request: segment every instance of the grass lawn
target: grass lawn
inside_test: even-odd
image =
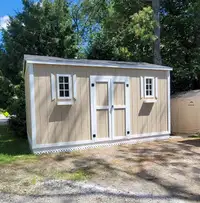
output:
[[[29,146],[27,139],[24,139],[16,137],[11,132],[6,125],[2,125],[1,127],[0,125],[0,164],[9,164],[14,162],[15,161],[21,160],[25,161],[37,159],[37,156],[36,156],[30,153]]]
[[[69,167],[68,161],[80,155],[76,152],[68,153],[64,153],[37,155],[32,154],[29,148],[29,144],[27,140],[13,135],[13,134],[6,125],[0,125],[0,187],[0,191],[21,194],[25,194],[32,190],[35,186],[37,184],[49,179],[54,180],[71,180],[76,181],[87,180],[89,177],[89,175],[85,169],[79,168],[73,169]],[[65,164],[61,163],[65,161],[67,162]]]

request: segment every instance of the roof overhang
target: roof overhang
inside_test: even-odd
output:
[[[24,71],[25,73],[26,65],[29,64],[37,64],[52,65],[69,66],[94,67],[105,68],[126,69],[133,69],[150,70],[165,71],[169,71],[173,70],[171,67],[153,64],[145,63],[126,62],[118,61],[110,61],[96,60],[76,59],[65,59],[53,57],[47,57],[35,56],[35,59],[33,55],[29,58],[26,56],[25,55],[24,62]],[[37,58],[42,58],[42,60]]]

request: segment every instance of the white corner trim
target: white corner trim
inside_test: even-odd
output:
[[[73,96],[76,101],[77,98],[77,85],[76,78],[76,74],[74,74],[73,77]]]
[[[27,133],[28,140],[29,148],[32,153],[34,153],[32,147],[32,139],[31,139],[29,134]]]
[[[24,82],[25,86],[25,96],[24,94],[25,98],[25,102],[27,102],[27,97],[30,102],[30,92],[29,90],[29,95],[26,95],[27,90],[26,92],[26,90],[29,88],[25,85],[27,84],[26,81],[28,80],[29,82],[29,71],[28,66],[26,63],[26,68],[24,68],[25,72],[24,71],[24,76],[25,84]],[[28,118],[28,110],[27,105],[25,105],[26,107],[25,111],[26,109],[26,130],[27,134],[29,141],[31,140],[30,139],[28,127],[27,123],[29,122],[27,122]],[[29,146],[30,146],[30,142],[29,142]],[[29,87],[29,84],[28,85]]]
[[[140,96],[142,100],[144,96],[144,80],[142,76],[140,76]]]
[[[168,92],[168,129],[170,135],[171,133],[171,103],[170,96],[171,92],[170,83],[170,71],[167,71],[167,78]]]
[[[27,133],[28,141],[30,146],[32,146],[32,140],[29,134],[28,135],[28,131]]]
[[[52,100],[53,102],[56,98],[56,84],[54,83],[56,83],[55,79],[55,75],[53,74],[51,74],[51,94]]]
[[[48,153],[61,152],[68,152],[76,150],[82,150],[90,148],[104,147],[108,147],[117,145],[126,144],[133,144],[150,141],[168,139],[169,137],[169,133],[167,132],[163,132],[159,133],[143,134],[142,135],[140,134],[129,137],[124,137],[124,139],[117,140],[119,139],[113,140],[107,140],[100,142],[96,142],[89,140],[88,142],[83,140],[81,144],[79,140],[79,144],[76,144],[76,142],[72,143],[63,143],[58,145],[58,143],[45,145],[37,145],[34,149],[33,147],[33,152],[36,154]]]
[[[28,141],[30,150],[32,151],[32,140],[29,134],[28,135],[28,131],[27,133]]]
[[[28,64],[29,74],[29,80],[30,96],[30,105],[31,113],[30,111],[31,115],[31,121],[32,137],[32,146],[33,148],[36,144],[36,118],[35,111],[36,113],[35,104],[35,94],[34,77],[33,64]]]
[[[109,80],[108,93],[109,98],[108,101],[109,101],[108,104],[108,108],[110,109],[109,112],[109,137],[112,141],[114,138],[115,130],[113,126],[114,126],[114,115],[113,111],[115,106],[114,103],[114,78],[112,77],[111,76]]]

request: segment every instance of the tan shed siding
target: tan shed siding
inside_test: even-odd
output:
[[[125,85],[126,84],[122,83],[117,82],[119,83],[114,83],[114,105],[125,105]]]
[[[96,102],[97,106],[108,106],[108,83],[97,83],[96,86]]]
[[[26,108],[26,118],[27,134],[29,135],[30,139],[32,138],[32,134],[31,121],[31,115],[30,100],[30,91],[29,78],[28,69],[26,69],[25,76],[25,92]]]
[[[86,75],[87,73],[82,69],[76,69],[68,67],[58,67],[52,66],[34,65],[35,87],[35,97],[36,109],[39,109],[36,113],[37,139],[36,144],[43,144],[61,142],[68,142],[80,140],[90,140],[90,116],[89,93],[89,89],[87,84],[89,84],[89,80]],[[57,106],[56,101],[51,101],[51,84],[50,77],[51,73],[56,74],[77,74],[77,101],[72,105]]]
[[[126,135],[126,131],[125,116],[125,110],[123,109],[118,109],[114,110],[114,125],[115,123],[114,128],[114,136],[124,136]]]
[[[65,142],[72,141],[91,140],[91,133],[90,99],[90,92],[89,77],[92,75],[97,75],[126,76],[130,77],[130,110],[131,134],[137,134],[159,132],[167,131],[167,71],[136,70],[120,69],[74,67],[49,65],[34,65],[35,83],[35,93],[37,140],[37,144],[48,143]],[[74,104],[70,106],[57,106],[55,101],[51,101],[51,85],[50,77],[51,73],[55,74],[76,74],[77,78],[77,98]],[[144,104],[140,96],[140,76],[149,76],[158,77],[158,99],[157,103],[149,104]],[[119,104],[123,102],[122,98],[115,98],[115,101]],[[99,105],[104,103],[97,97]],[[117,130],[119,131],[123,131],[123,127]],[[107,125],[107,123],[103,123],[102,125]],[[120,95],[120,91],[116,93]]]
[[[172,129],[172,133],[195,133],[200,132],[200,121],[199,123],[200,117],[199,113],[200,109],[200,106],[199,97],[194,97],[196,96],[189,98],[182,97],[184,98],[172,98],[171,101],[171,113],[172,121],[171,119]],[[192,106],[191,104],[190,102],[192,102]]]
[[[168,111],[167,88],[167,75],[165,71],[156,71],[138,70],[134,70],[136,71],[132,71],[130,75],[131,79],[131,101],[130,99],[131,107],[131,122],[133,135],[134,134],[151,133],[156,132],[160,132],[167,131],[167,115]],[[140,90],[140,76],[150,76],[157,77],[158,79],[158,98],[156,103],[144,103],[143,100],[145,99],[141,99]]]
[[[109,125],[108,114],[108,110],[97,110],[96,115],[97,113],[97,124],[98,122],[97,128],[97,132],[98,138],[108,138],[109,136]]]

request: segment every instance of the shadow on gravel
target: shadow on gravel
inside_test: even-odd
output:
[[[71,183],[64,181],[57,184],[46,184],[42,185],[42,190],[52,191],[48,194],[40,195],[30,195],[30,197],[40,198],[43,197],[61,197],[65,198],[82,197],[92,195],[100,195],[108,197],[110,196],[122,198],[128,198],[134,200],[162,200],[173,199],[175,203],[177,199],[185,201],[196,201],[200,200],[200,195],[197,190],[199,183],[199,173],[200,153],[197,152],[196,143],[199,143],[199,139],[191,140],[186,140],[174,142],[166,141],[149,144],[127,145],[123,145],[113,148],[102,148],[84,152],[76,153],[64,153],[56,155],[50,161],[51,167],[56,169],[56,163],[61,167],[66,165],[65,172],[71,172],[79,170],[86,172],[91,175],[98,184],[102,184],[109,188],[116,184],[116,188],[120,188],[118,184],[122,183],[121,190],[126,192],[116,192],[111,189],[103,190],[97,187],[86,188],[77,184],[74,182]],[[139,194],[130,189],[136,180],[139,186],[144,183],[144,187]],[[40,176],[41,169],[38,168],[38,174],[36,168],[31,167],[28,172]],[[62,193],[64,187],[68,187],[76,189],[73,192],[66,190]],[[147,188],[146,187],[155,187],[156,186],[159,191],[155,191],[155,194],[152,194],[152,188]],[[128,186],[129,190],[123,187],[126,183]],[[183,183],[180,177],[187,181]],[[192,183],[196,185],[195,189],[194,191]],[[70,168],[68,167],[69,161],[71,164]],[[44,156],[44,165],[46,159]],[[162,168],[162,172],[158,170]]]
[[[176,198],[177,199],[196,201],[200,199],[200,195],[188,194],[187,191],[183,190],[183,189],[176,186],[163,185],[164,187],[170,191],[169,195],[160,195],[142,194],[138,194],[136,195],[132,193],[111,191],[107,190],[102,190],[102,188],[95,188],[91,187],[91,188],[82,187],[78,185],[74,185],[73,183],[66,182],[68,183],[63,183],[59,185],[56,189],[68,187],[75,189],[82,190],[82,192],[63,193],[57,194],[34,195],[32,195],[28,196],[31,197],[36,198],[53,197],[59,198],[57,197],[69,199],[68,198],[90,196],[95,195],[99,195],[109,197],[128,198],[136,200],[146,200],[150,199],[157,200],[168,200]],[[51,187],[51,185],[49,189],[53,189]],[[180,194],[176,193],[180,192]],[[177,190],[178,187],[178,191]]]
[[[118,194],[107,191],[88,191],[75,194],[66,194],[62,196],[70,195],[70,197],[75,196],[80,196],[93,195],[100,194],[106,196],[112,195],[118,197],[123,197],[135,199],[156,199],[160,200],[169,199],[175,199],[195,201],[200,200],[200,194],[193,192],[189,191],[185,185],[178,181],[176,185],[174,182],[170,182],[166,177],[162,177],[156,174],[152,175],[145,167],[147,164],[158,165],[165,167],[169,166],[173,169],[167,172],[176,179],[176,175],[181,176],[179,175],[187,176],[188,180],[196,177],[197,171],[199,172],[198,166],[194,168],[189,163],[185,163],[185,160],[190,160],[193,155],[194,162],[198,163],[198,153],[193,151],[192,147],[199,143],[199,139],[197,140],[189,140],[181,141],[176,143],[164,142],[156,143],[155,146],[157,147],[142,147],[122,145],[117,149],[115,154],[113,154],[113,160],[116,160],[116,163],[112,163],[112,161],[107,159],[100,156],[96,157],[91,155],[82,157],[77,157],[73,162],[75,168],[87,168],[88,173],[101,177],[101,172],[106,172],[106,178],[114,177],[121,178],[122,181],[134,181],[134,178],[145,181],[149,183],[155,184],[167,192],[168,195],[151,195],[147,194],[137,195],[125,193],[120,193]],[[133,172],[132,170],[134,166],[140,167],[138,172]],[[191,168],[191,173],[187,175],[185,169],[189,167]],[[125,165],[119,166],[118,162],[126,163]],[[133,165],[127,165],[126,164],[133,164]]]
[[[192,139],[180,141],[180,143],[181,143],[194,146],[196,147],[200,147],[200,138],[198,139],[190,140]]]

